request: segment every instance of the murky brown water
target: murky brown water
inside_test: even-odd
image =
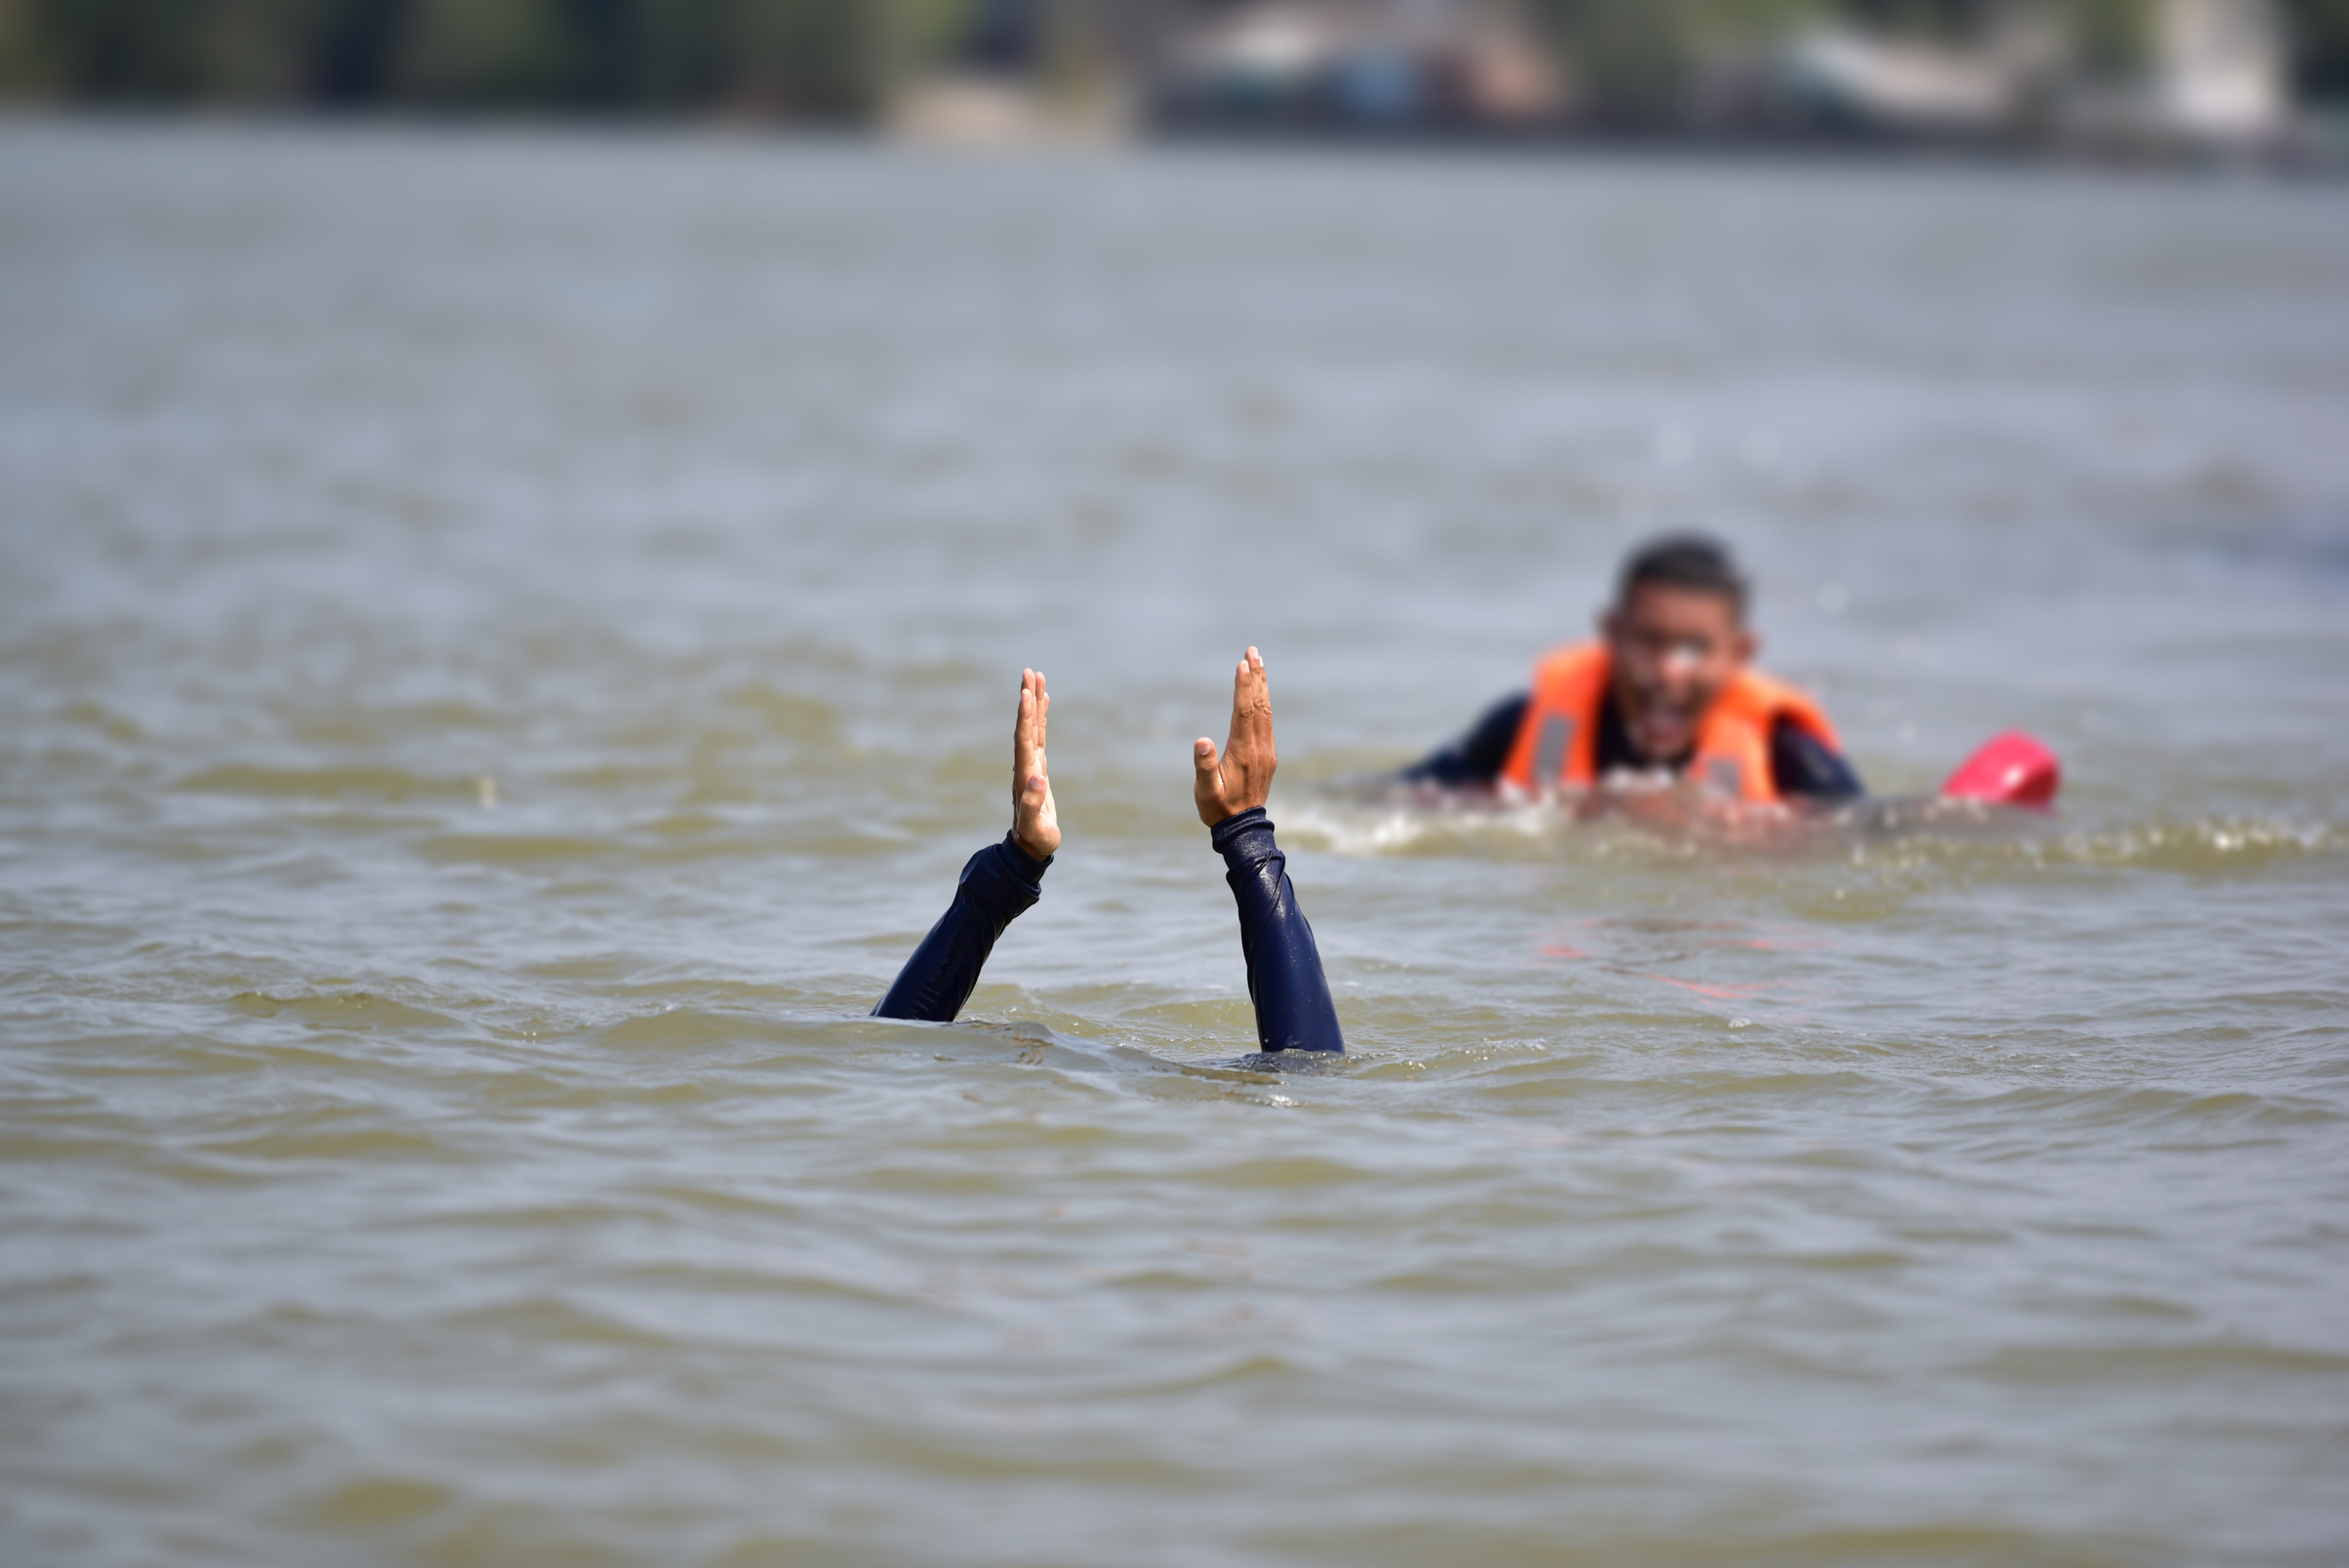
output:
[[[1172,157],[1000,163],[694,139],[17,127],[0,131],[0,1546],[9,1563],[2332,1563],[2349,1548],[2349,214],[2331,190],[2042,175],[1554,162]],[[1628,541],[1689,520],[1730,533],[1759,567],[1771,666],[1825,690],[1876,786],[1918,790],[1992,729],[2027,725],[2064,752],[2073,782],[2057,822],[1716,855],[1628,829],[1393,811],[1337,784],[1446,736],[1585,621]],[[1282,720],[1281,822],[1356,1054],[1331,1073],[1229,1071],[1251,1036],[1229,896],[1187,801],[1187,741],[1220,723],[1232,656],[1265,647]],[[1020,664],[1049,671],[1067,850],[957,1028],[861,1018],[1002,812],[1002,741]]]

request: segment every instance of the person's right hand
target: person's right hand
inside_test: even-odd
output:
[[[1195,800],[1201,822],[1211,827],[1230,817],[1266,804],[1276,764],[1273,719],[1265,664],[1256,647],[1250,647],[1235,670],[1233,709],[1228,743],[1221,756],[1211,739],[1203,737],[1194,743]]]

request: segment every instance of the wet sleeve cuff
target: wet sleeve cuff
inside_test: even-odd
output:
[[[1001,857],[1008,871],[1033,888],[1040,888],[1042,875],[1056,857],[1048,856],[1039,862],[1030,856],[1018,842],[1015,833],[1007,831],[1004,840],[995,848],[1003,852]]]
[[[1003,840],[978,851],[966,864],[959,880],[960,890],[983,906],[1008,920],[1038,902],[1042,877],[1052,858],[1039,862],[1030,857],[1008,831]]]
[[[1227,817],[1211,828],[1211,844],[1233,869],[1257,864],[1278,852],[1274,833],[1275,826],[1262,806]]]

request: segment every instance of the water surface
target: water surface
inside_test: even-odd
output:
[[[2349,214],[2329,190],[1988,171],[1161,155],[997,163],[747,140],[13,125],[0,149],[0,1553],[16,1563],[2332,1563],[2349,1554]],[[1625,826],[1391,809],[1339,786],[1455,732],[1590,617],[1629,542],[1683,522],[1720,529],[1756,564],[1769,666],[1824,693],[1878,789],[1920,791],[1992,730],[2021,724],[2063,752],[2071,781],[2056,820],[1719,854]],[[1272,660],[1284,767],[1274,804],[1355,1052],[1336,1071],[1256,1071],[1231,900],[1187,799],[1188,741],[1221,727],[1231,660],[1250,641]],[[1066,851],[953,1028],[864,1019],[971,852],[1004,827],[1009,704],[1023,663],[1049,672]]]

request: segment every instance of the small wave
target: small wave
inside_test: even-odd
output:
[[[365,991],[281,996],[252,989],[231,995],[224,1005],[248,1016],[265,1019],[289,1018],[318,1030],[433,1030],[454,1027],[457,1021],[441,1013]]]
[[[553,1296],[530,1296],[456,1312],[440,1320],[445,1328],[494,1334],[528,1345],[563,1344],[644,1350],[669,1349],[680,1343],[669,1334],[641,1325],[615,1313],[590,1309]]]
[[[1543,803],[1509,803],[1486,797],[1441,794],[1386,796],[1357,791],[1315,794],[1279,802],[1279,822],[1295,838],[1346,856],[1456,856],[1514,860],[1605,855],[1628,850],[1672,856],[1683,849],[1665,835],[1639,831],[1613,821],[1579,821],[1570,813]]]
[[[435,777],[388,767],[358,766],[311,768],[228,764],[205,769],[181,778],[173,787],[181,791],[279,799],[408,801],[414,799],[474,799],[479,793],[479,781],[472,777]]]
[[[2349,1357],[2329,1348],[2228,1339],[2112,1346],[2067,1345],[2008,1347],[1992,1354],[1974,1370],[1985,1379],[2042,1387],[2107,1383],[2142,1386],[2173,1386],[2185,1380],[2238,1379],[2247,1376],[2295,1379],[2336,1377],[2349,1372]]]
[[[351,1478],[304,1503],[294,1510],[294,1517],[306,1526],[336,1531],[374,1530],[409,1524],[442,1511],[458,1501],[458,1493],[437,1483],[405,1475],[370,1473]]]
[[[2259,817],[2212,816],[2205,818],[2062,829],[2055,824],[2000,838],[1971,837],[1926,828],[1861,837],[1829,845],[1855,865],[1892,871],[1931,868],[2036,869],[2067,866],[2144,869],[2191,875],[2238,875],[2277,864],[2335,856],[2349,846],[2349,835],[2331,824]]]
[[[395,1163],[466,1160],[466,1153],[433,1134],[393,1127],[343,1125],[342,1121],[313,1115],[293,1126],[245,1137],[212,1140],[200,1146],[203,1154],[237,1161],[285,1161],[341,1164],[362,1161]]]
[[[806,745],[835,749],[840,745],[844,729],[839,711],[833,705],[809,696],[761,682],[752,682],[726,693],[726,701],[735,711],[751,715],[774,737]]]
[[[2349,845],[2349,833],[2330,824],[2237,814],[2081,827],[2038,812],[1929,798],[1884,799],[1815,815],[1712,819],[1646,809],[1587,818],[1555,805],[1504,802],[1478,796],[1418,795],[1357,789],[1325,791],[1283,803],[1282,818],[1297,838],[1338,854],[1552,860],[1628,859],[1662,864],[1730,854],[1751,859],[1789,858],[1896,867],[1931,864],[2138,866],[2193,873],[2240,870],[2281,861],[2336,855]]]
[[[2335,854],[2349,843],[2349,836],[2330,824],[2295,823],[2279,819],[2218,817],[2181,823],[2145,824],[2097,832],[2067,833],[2045,845],[2024,846],[2039,858],[2089,864],[2148,864],[2179,870],[2216,869],[2232,864]]]

